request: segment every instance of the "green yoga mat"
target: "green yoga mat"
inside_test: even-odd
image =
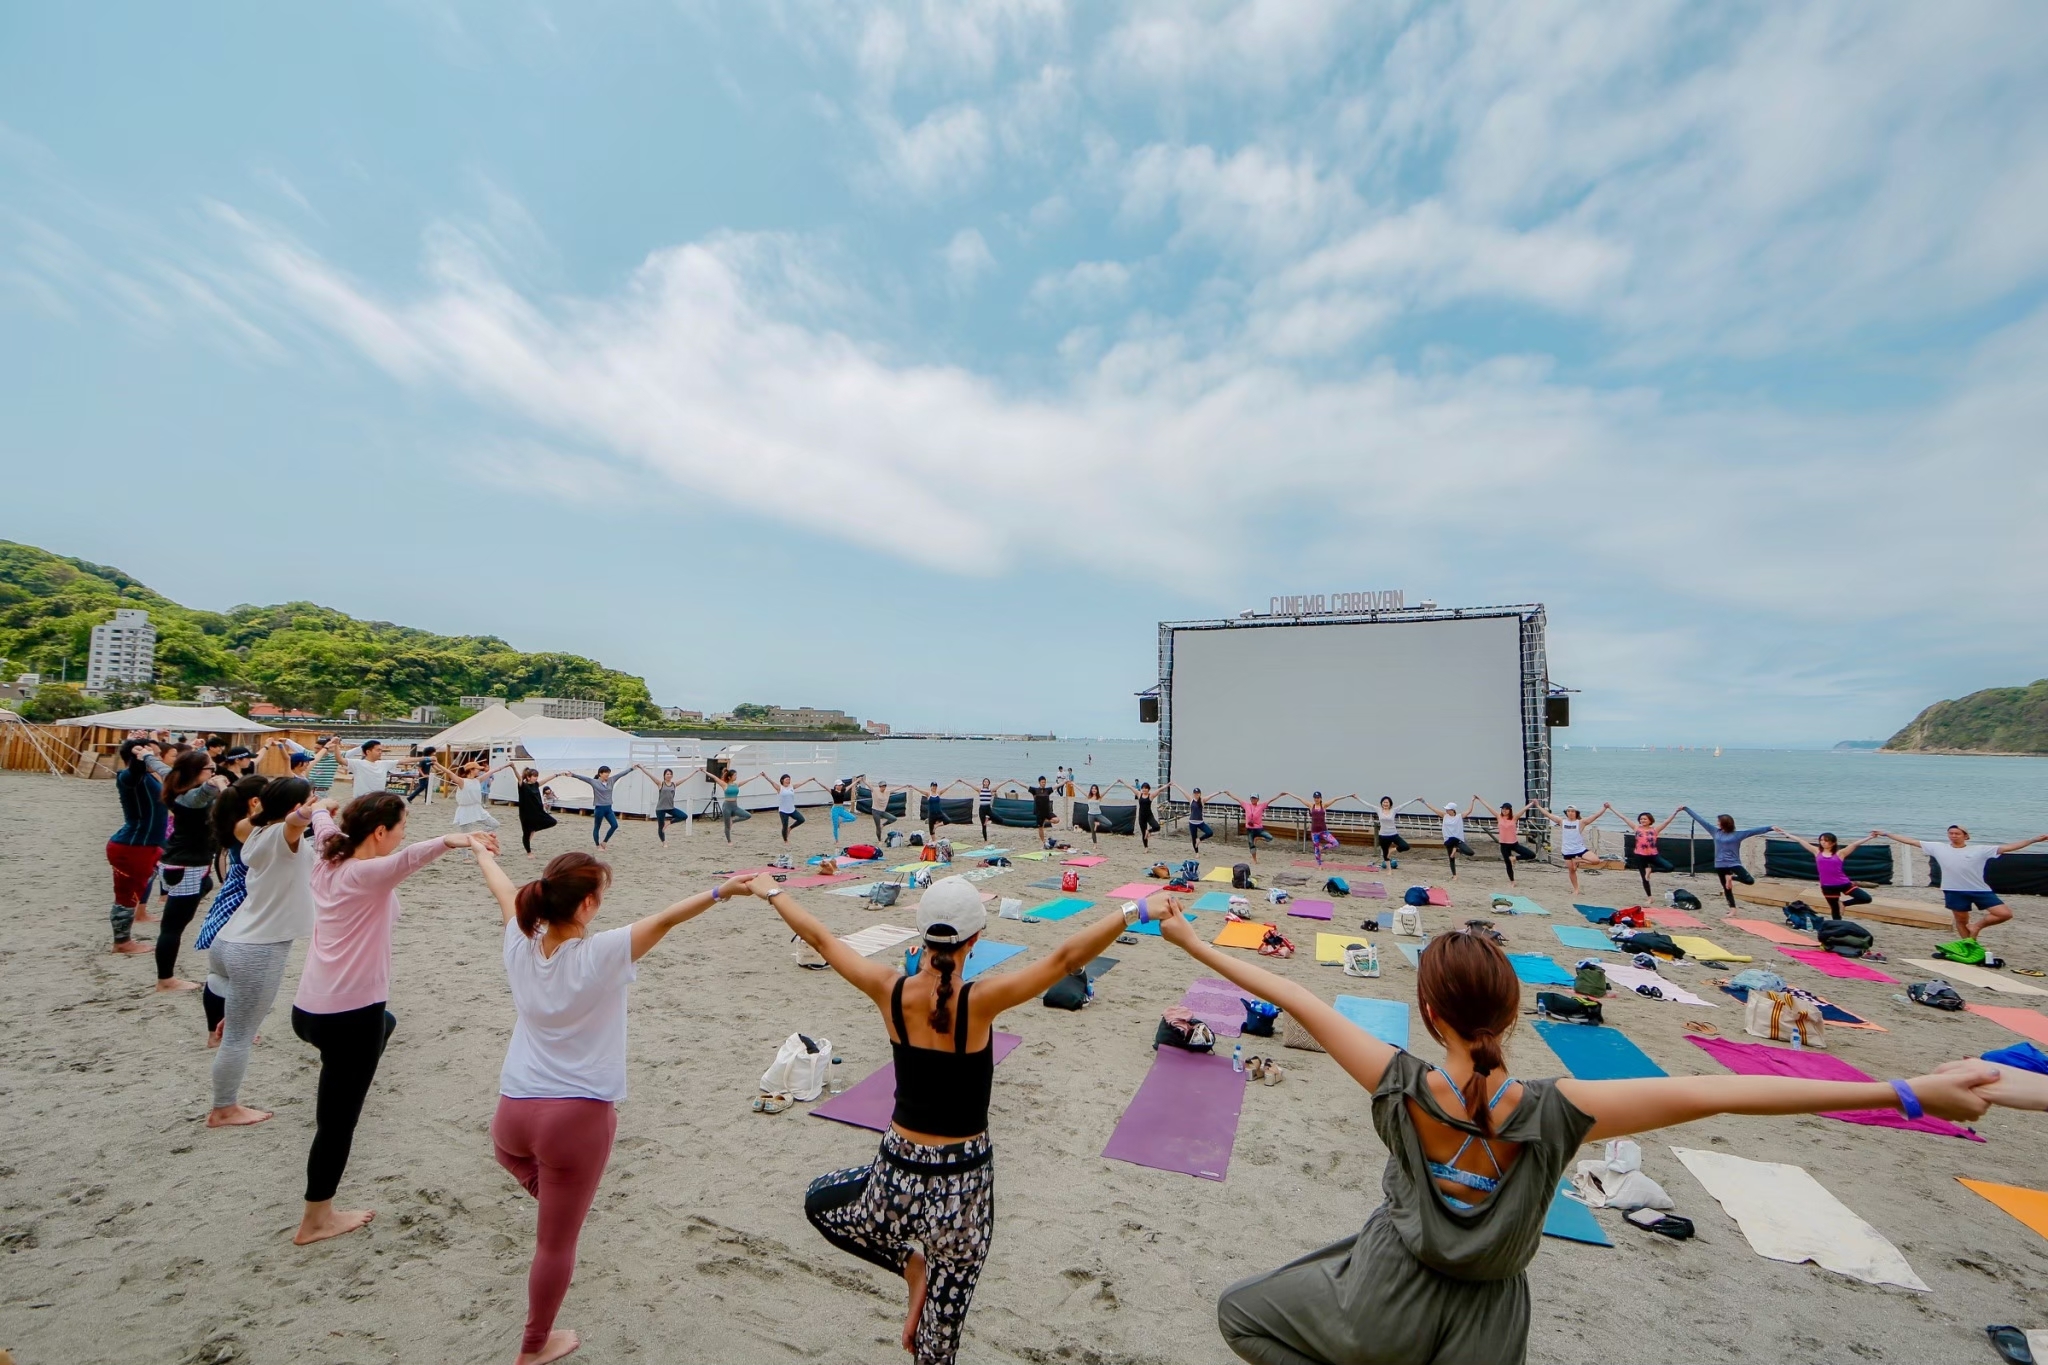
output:
[[[1517,894],[1496,893],[1488,898],[1490,909],[1520,915],[1531,915],[1548,916],[1550,912],[1528,897]],[[1509,903],[1506,908],[1491,903],[1495,901],[1504,899]]]
[[[1070,897],[1063,897],[1024,911],[1025,921],[1056,921],[1068,918],[1092,907],[1095,903],[1089,900]]]

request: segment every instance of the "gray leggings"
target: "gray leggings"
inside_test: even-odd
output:
[[[210,948],[208,987],[225,1000],[224,1032],[212,1068],[213,1106],[220,1109],[236,1104],[256,1032],[276,1001],[292,945],[290,940],[273,943],[239,943],[216,941]]]

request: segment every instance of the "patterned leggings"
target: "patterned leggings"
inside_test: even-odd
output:
[[[961,1143],[936,1146],[914,1143],[891,1130],[885,1133],[877,1157],[867,1166],[837,1171],[813,1180],[805,1196],[806,1216],[834,1246],[900,1276],[915,1244],[927,1260],[928,1291],[915,1336],[915,1365],[953,1365],[962,1327],[990,1245],[993,1217],[993,1152],[986,1133]]]

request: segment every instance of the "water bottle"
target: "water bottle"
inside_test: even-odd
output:
[[[1803,1027],[1795,1024],[1792,1031],[1791,1044],[1793,1050],[1804,1051],[1803,1036]]]
[[[1231,1064],[1234,1072],[1244,1072],[1243,1047],[1241,1041],[1234,1046],[1231,1060]]]

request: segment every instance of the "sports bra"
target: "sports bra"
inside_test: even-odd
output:
[[[1493,1152],[1490,1141],[1468,1134],[1448,1162],[1427,1161],[1426,1169],[1433,1178],[1449,1181],[1482,1194],[1490,1194],[1496,1190],[1505,1174]],[[1495,1171],[1495,1175],[1490,1177],[1463,1170],[1455,1165],[1475,1140],[1479,1140]],[[1462,1211],[1472,1209],[1478,1205],[1445,1194],[1438,1188],[1438,1196],[1447,1204]],[[1509,1086],[1515,1083],[1512,1077],[1504,1080],[1488,1105],[1489,1110],[1495,1108]],[[1456,1092],[1459,1088],[1454,1079],[1440,1066],[1431,1063],[1431,1069],[1444,1077]]]
[[[892,1123],[908,1131],[951,1139],[970,1138],[987,1131],[994,1063],[993,1032],[988,1046],[978,1052],[967,1053],[970,984],[962,985],[954,1008],[953,1050],[920,1048],[909,1043],[902,1007],[902,993],[907,977],[898,977],[891,994],[891,1015],[897,1038],[892,1040],[896,1087]]]

